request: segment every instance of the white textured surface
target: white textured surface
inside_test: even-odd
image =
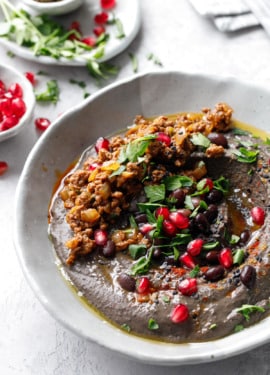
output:
[[[0,201],[1,205],[0,224],[1,251],[0,294],[0,373],[7,375],[25,374],[50,375],[78,375],[91,374],[98,375],[131,374],[161,375],[165,372],[169,375],[175,375],[181,373],[188,375],[195,374],[242,374],[253,375],[254,373],[269,374],[270,370],[269,356],[270,352],[270,344],[236,357],[208,364],[167,368],[143,365],[127,359],[119,357],[97,346],[75,336],[53,320],[40,304],[25,281],[17,261],[12,241],[13,198],[18,178],[28,153],[39,136],[32,125],[27,132],[5,142],[0,145],[0,160],[6,160],[10,167],[8,172],[0,178]],[[187,1],[164,0],[145,0],[141,2],[142,12],[142,30],[128,50],[112,61],[122,67],[117,79],[133,75],[131,63],[127,52],[131,52],[138,57],[139,72],[156,68],[151,61],[147,61],[147,55],[152,51],[162,62],[164,67],[186,71],[204,72],[228,76],[235,76],[239,78],[262,83],[267,86],[270,84],[270,40],[261,28],[247,32],[228,35],[219,33],[210,22],[198,16]],[[69,83],[69,79],[84,80],[88,85],[88,91],[93,93],[97,88],[84,68],[42,66],[16,57],[12,59],[6,55],[6,51],[0,47],[1,61],[14,66],[22,72],[30,70],[34,72],[46,71],[50,76],[39,76],[38,91],[43,88],[48,77],[58,79],[61,91],[61,101],[56,105],[36,105],[35,116],[45,116],[52,119],[82,100],[83,93],[80,88]],[[233,97],[231,103],[233,107]]]

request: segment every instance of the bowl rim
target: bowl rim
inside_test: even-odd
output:
[[[14,229],[14,241],[16,252],[24,274],[35,294],[45,308],[49,311],[52,316],[64,326],[79,336],[84,338],[112,351],[119,355],[135,359],[143,363],[171,366],[203,363],[215,361],[235,356],[262,345],[270,341],[270,335],[266,329],[260,331],[260,335],[256,334],[256,328],[270,322],[270,317],[266,318],[262,321],[238,333],[237,340],[230,340],[233,334],[220,339],[208,342],[181,344],[169,344],[152,340],[146,340],[142,338],[127,334],[114,327],[112,330],[126,342],[125,336],[133,343],[140,345],[137,351],[132,350],[129,346],[121,345],[121,348],[108,345],[106,338],[94,337],[90,337],[73,324],[71,324],[56,312],[53,305],[51,306],[45,295],[40,294],[39,286],[29,273],[27,267],[20,244],[20,238],[18,234],[18,222],[16,219]],[[15,212],[19,211],[21,204],[20,199],[20,195],[24,182],[28,177],[28,170],[31,166],[33,160],[38,154],[40,146],[56,132],[58,128],[65,119],[71,116],[103,95],[123,85],[152,76],[176,75],[180,77],[201,78],[217,82],[223,82],[240,85],[247,89],[251,88],[255,88],[263,92],[270,97],[270,92],[265,86],[242,80],[234,77],[220,76],[210,74],[189,72],[183,72],[176,70],[165,70],[160,71],[142,72],[115,82],[101,89],[89,97],[83,102],[72,108],[55,121],[53,125],[41,136],[30,152],[26,161],[17,186],[15,197]],[[155,349],[157,353],[154,357],[147,354],[147,348],[149,344]],[[181,356],[181,348],[185,348],[185,356]],[[225,345],[229,337],[230,347]],[[241,344],[239,348],[239,341]]]
[[[26,125],[34,110],[35,104],[36,101],[32,84],[29,81],[24,75],[15,68],[11,66],[8,66],[5,64],[0,63],[0,70],[6,71],[13,75],[14,79],[12,79],[12,82],[16,83],[16,76],[22,82],[24,87],[23,89],[24,93],[23,98],[24,100],[26,95],[25,94],[27,90],[27,102],[25,101],[26,106],[26,110],[24,114],[20,119],[18,124],[7,130],[0,132],[0,142],[10,138],[18,134]]]

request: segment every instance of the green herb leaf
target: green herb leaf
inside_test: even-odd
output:
[[[200,272],[200,268],[199,265],[197,265],[190,271],[189,275],[192,279],[193,278],[197,276],[198,276],[199,272]]]
[[[148,136],[141,137],[129,143],[129,144],[122,147],[120,153],[118,161],[120,164],[124,163],[128,161],[133,162],[138,162],[138,159],[144,155],[149,145],[156,137],[156,135],[146,135]]]
[[[232,132],[234,135],[238,135],[242,136],[244,135],[248,135],[251,133],[245,130],[239,129],[241,128],[234,128],[233,130],[232,128]]]
[[[116,17],[115,22],[117,29],[118,32],[116,36],[119,39],[121,39],[125,37],[125,33],[124,30],[123,25],[119,18],[117,18]]]
[[[193,180],[190,178],[186,176],[169,176],[164,179],[164,183],[168,191],[173,191],[179,188],[184,187],[189,187],[193,185]]]
[[[148,322],[148,329],[152,330],[156,330],[159,329],[159,326],[157,322],[152,318],[150,318]]]
[[[245,253],[243,249],[237,249],[233,256],[233,264],[237,264],[239,265],[243,263],[245,257]]]
[[[244,328],[244,326],[239,324],[240,325],[236,325],[234,329],[235,334],[236,333],[242,331]]]
[[[130,244],[128,248],[128,251],[132,259],[137,259],[142,256],[146,254],[146,250],[147,250],[145,245],[141,244]]]
[[[135,73],[139,72],[138,71],[138,61],[136,57],[133,53],[131,53],[130,51],[129,56],[131,60],[133,71]]]
[[[121,325],[121,329],[125,331],[130,332],[131,330],[130,326],[127,324],[125,323]]]
[[[215,249],[218,245],[219,247],[219,241],[213,241],[215,242],[210,242],[203,244],[203,249],[206,250],[210,250]]]
[[[158,203],[153,203],[147,202],[145,203],[137,203],[137,206],[141,212],[143,212],[147,213],[148,211],[152,212],[151,211],[155,210],[155,209],[160,207],[160,204]]]
[[[225,194],[227,194],[229,190],[229,180],[222,176],[218,179],[213,181],[215,189],[222,191]]]
[[[163,66],[163,65],[159,59],[159,58],[156,57],[153,53],[149,53],[147,56],[147,58],[150,62],[151,59],[155,65]]]
[[[185,201],[184,202],[185,208],[192,210],[194,209],[194,206],[192,202],[192,199],[190,195],[186,195],[185,197]]]
[[[168,295],[164,295],[162,298],[162,300],[166,303],[170,303],[170,297]]]
[[[35,94],[36,98],[37,101],[50,102],[51,102],[55,104],[58,102],[59,98],[59,89],[58,84],[56,80],[51,80],[47,82],[47,88],[45,92]]]
[[[247,321],[250,319],[250,314],[254,313],[255,312],[265,312],[265,309],[260,306],[254,305],[245,304],[238,308],[237,307],[236,312],[240,313],[244,316]]]
[[[153,248],[150,248],[147,254],[139,259],[131,268],[131,271],[132,275],[141,274],[147,273],[147,272],[149,269],[153,252]]]
[[[252,163],[256,162],[257,158],[257,156],[259,153],[259,151],[249,150],[243,147],[241,147],[237,150],[234,150],[233,153],[237,156],[237,160],[240,162],[247,163]]]
[[[165,198],[165,185],[163,184],[159,184],[161,185],[146,185],[144,188],[144,190],[148,199],[150,203],[154,203],[156,202],[163,201]]]
[[[217,328],[217,324],[215,323],[211,324],[212,325],[208,328],[212,330]]]
[[[232,234],[230,240],[229,238],[229,243],[232,245],[234,245],[238,243],[240,239],[240,237],[234,234]]]
[[[196,146],[201,146],[199,147],[207,148],[209,147],[211,143],[209,139],[201,133],[195,133],[191,135],[190,139],[192,143]]]
[[[265,145],[269,145],[270,147],[270,138],[267,137],[265,141],[264,142]]]

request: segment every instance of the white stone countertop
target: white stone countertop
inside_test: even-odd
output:
[[[36,298],[25,280],[18,263],[12,239],[14,195],[18,179],[29,151],[40,135],[36,132],[33,122],[26,132],[0,144],[0,160],[5,160],[9,165],[9,171],[0,177],[0,237],[1,241],[0,292],[0,374],[7,375],[84,375],[88,374],[99,375],[159,375],[194,374],[207,375],[226,374],[265,375],[270,373],[270,343],[249,352],[216,362],[198,365],[173,367],[160,367],[138,363],[132,360],[121,357],[81,338],[68,331],[52,318]],[[158,68],[146,58],[149,53],[153,53],[163,64],[163,68],[191,72],[203,72],[223,76],[232,76],[252,82],[257,82],[270,87],[270,38],[261,27],[250,30],[228,34],[220,33],[210,21],[202,18],[196,13],[187,0],[141,0],[142,23],[140,32],[129,48],[111,61],[121,67],[119,75],[110,81],[115,81],[134,74],[128,53],[132,52],[138,58],[138,71],[143,72]],[[86,82],[88,92],[92,93],[99,89],[84,67],[71,67],[45,66],[17,57],[8,57],[6,49],[0,46],[1,62],[15,67],[21,72],[31,71],[35,73],[41,70],[47,72],[48,76],[38,76],[37,89],[41,89],[49,77],[58,81],[60,88],[60,100],[57,105],[50,104],[42,105],[37,103],[33,118],[44,116],[54,120],[57,116],[83,100],[83,89],[69,83],[70,78]]]

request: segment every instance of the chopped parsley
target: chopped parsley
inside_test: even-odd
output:
[[[151,317],[148,321],[148,329],[152,330],[156,330],[159,329],[159,326],[157,322],[152,318]]]
[[[265,309],[263,307],[255,305],[244,304],[239,308],[236,309],[236,312],[241,313],[247,321],[250,319],[250,314],[254,313],[255,312],[265,312]]]

